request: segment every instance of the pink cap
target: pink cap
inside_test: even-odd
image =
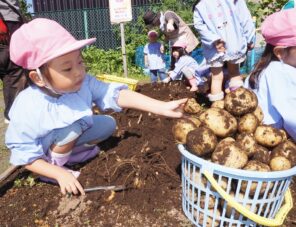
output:
[[[172,47],[180,47],[184,49],[188,46],[187,45],[185,42],[181,41],[176,41],[173,45]]]
[[[148,33],[148,37],[152,35],[154,35],[158,36],[158,35],[157,31],[153,30],[150,30]]]
[[[294,8],[277,12],[267,17],[263,23],[261,27],[262,34],[265,39],[266,42],[273,45],[274,46],[296,46],[296,9]]]
[[[55,58],[76,50],[80,49],[85,46],[95,42],[96,38],[89,39],[83,40],[76,40],[68,31],[55,21],[47,19],[41,18],[37,18],[23,25],[17,30],[13,34],[11,38],[10,45],[10,58],[14,63],[27,69],[35,69],[41,66],[51,60]]]

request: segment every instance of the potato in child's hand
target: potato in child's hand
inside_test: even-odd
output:
[[[194,98],[190,98],[190,100],[189,98],[185,104],[184,109],[184,110],[186,113],[193,114],[199,113],[202,109],[200,105],[198,104]]]

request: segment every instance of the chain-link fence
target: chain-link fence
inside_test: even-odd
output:
[[[99,48],[106,49],[110,49],[115,48],[120,46],[120,38],[115,34],[116,26],[112,26],[110,22],[109,8],[98,8],[96,9],[89,9],[73,10],[50,12],[44,12],[36,13],[33,17],[39,17],[52,19],[60,23],[78,39],[82,39],[96,37],[97,39],[95,45]],[[144,5],[142,6],[134,6],[132,10],[133,18],[132,24],[136,22],[139,16],[143,15],[143,14],[151,5]]]

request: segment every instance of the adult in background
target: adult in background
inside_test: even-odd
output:
[[[196,38],[194,34],[189,27],[176,13],[172,11],[168,11],[155,13],[153,11],[149,10],[144,14],[143,18],[145,25],[151,27],[159,27],[161,31],[165,36],[165,40],[171,42],[171,45],[173,45],[178,41],[182,42],[186,44],[186,53],[190,53],[196,48],[199,43],[198,39]]]
[[[26,77],[26,73],[24,69],[16,65],[10,60],[9,53],[9,44],[11,35],[24,23],[23,18],[20,13],[19,8],[19,2],[16,0],[1,0],[0,3],[0,77],[3,83],[3,91],[5,107],[4,114],[5,119],[5,123],[9,123],[9,119],[8,114],[12,104],[18,93],[24,89],[27,81]]]

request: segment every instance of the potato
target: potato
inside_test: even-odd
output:
[[[243,193],[239,193],[236,197],[235,194],[232,190],[232,192],[230,192],[230,196],[234,198],[239,203],[243,205],[243,201],[245,200],[245,195]],[[233,209],[228,203],[226,206],[226,215],[227,217],[231,217],[231,216]],[[239,212],[235,210],[234,213],[234,219],[239,219],[240,214]],[[252,206],[250,203],[246,203],[244,207],[250,211]],[[222,208],[224,208],[225,200],[221,200],[221,204]],[[256,213],[258,209],[256,206],[254,210],[252,210],[255,214]],[[247,198],[248,200],[251,198]]]
[[[241,117],[238,122],[238,131],[241,133],[251,133],[255,132],[255,131],[259,124],[259,122],[257,118],[254,114],[250,113],[248,113]]]
[[[189,120],[193,122],[196,127],[199,127],[201,125],[201,121],[195,116],[191,116],[187,118]]]
[[[285,141],[274,148],[271,154],[271,158],[277,157],[280,156],[285,157],[289,160],[290,160],[292,167],[296,166],[296,146],[293,142],[289,141]]]
[[[277,156],[277,157],[272,158],[270,162],[270,166],[272,171],[280,171],[290,169],[292,167],[291,162],[290,160],[285,157],[281,156]]]
[[[253,112],[257,108],[258,102],[257,98],[254,92],[245,88],[241,87],[231,92],[226,95],[224,100],[225,104],[224,108],[230,113],[234,115],[235,116],[240,116],[249,113]]]
[[[227,142],[227,141],[220,144],[218,144],[216,148],[212,154],[212,162],[229,167],[234,168],[238,168],[238,169],[242,168],[246,165],[248,161],[248,157],[247,154],[241,147],[238,143],[234,142]]]
[[[184,173],[187,178],[188,176],[190,180],[193,181],[194,184],[199,186],[200,187],[205,189],[207,181],[207,179],[203,176],[201,175],[200,171],[196,170],[195,171],[194,173],[192,168],[189,172],[185,167],[185,171]]]
[[[223,190],[227,191],[228,183],[228,178],[224,177],[223,176],[219,182],[219,180],[216,176],[215,179],[218,183],[218,184]],[[217,192],[216,191],[215,188],[211,186],[210,190],[213,191]],[[231,189],[231,183],[229,187],[230,187],[229,191],[230,189],[231,191]]]
[[[255,151],[256,141],[253,135],[254,134],[244,133],[242,134],[238,134],[236,141],[239,145],[241,145],[245,152],[246,150],[248,157],[252,157],[254,155]]]
[[[203,213],[199,212],[199,216],[196,212],[196,210],[194,210],[193,215],[196,221],[198,220],[199,225],[207,227],[212,227],[212,226],[216,227],[219,226],[220,223],[221,213],[219,209],[216,209],[216,212],[214,212],[214,209],[209,209],[208,212],[211,215],[206,217],[206,225],[203,225],[204,219],[205,217]],[[213,223],[213,220],[215,220],[215,223]]]
[[[270,167],[266,164],[253,160],[252,160],[247,163],[247,165],[242,169],[250,171],[269,172],[270,171]],[[258,182],[253,182],[251,185],[249,193],[250,195],[254,195],[256,191]],[[241,191],[244,192],[246,191],[248,183],[247,181],[243,181],[241,185]],[[267,184],[265,181],[261,186],[260,190],[260,194],[264,193],[266,189],[267,185]]]
[[[190,114],[195,114],[201,111],[202,109],[200,105],[198,104],[194,98],[189,98],[186,103],[184,107],[184,111]]]
[[[270,151],[264,147],[257,144],[256,143],[254,150],[255,151],[253,156],[252,159],[253,160],[255,160],[265,164],[269,165],[270,161]]]
[[[263,121],[264,117],[263,111],[262,110],[260,106],[257,106],[257,107],[253,113],[257,118],[259,122],[259,124]]]
[[[235,139],[231,137],[227,137],[225,138],[221,140],[220,140],[218,144],[221,145],[225,143],[231,142],[235,142]]]
[[[214,101],[211,106],[211,108],[215,108],[224,109],[224,100],[217,100],[219,101]]]
[[[174,125],[172,129],[172,132],[177,143],[185,144],[186,142],[186,137],[188,133],[189,132],[195,129],[196,127],[192,121],[185,119],[179,119]]]
[[[254,135],[257,142],[258,143],[263,146],[270,147],[274,147],[281,143],[283,140],[282,134],[279,129],[274,128],[270,126],[264,125],[260,125],[262,126],[258,126],[256,130]]]
[[[210,129],[218,136],[223,138],[231,135],[235,133],[237,129],[237,122],[235,118],[230,114],[226,111],[218,108],[210,108],[202,113],[199,117],[202,123],[203,123]]]
[[[217,144],[217,138],[215,134],[209,129],[205,127],[200,127],[191,131],[187,134],[186,143],[188,150],[198,156],[202,156],[207,154],[213,152]]]
[[[283,142],[287,140],[288,138],[286,131],[282,129],[280,129],[280,130],[283,140],[282,139]]]

